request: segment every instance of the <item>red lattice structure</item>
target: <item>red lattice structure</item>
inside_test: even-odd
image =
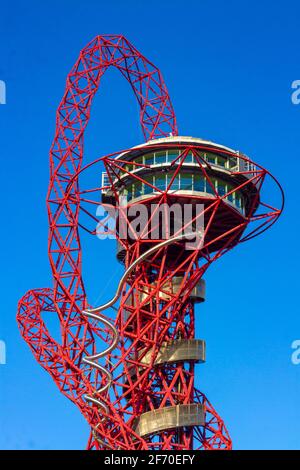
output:
[[[269,172],[233,150],[206,141],[178,137],[175,115],[168,92],[159,70],[136,50],[123,36],[106,35],[97,37],[83,49],[67,80],[66,90],[57,112],[55,137],[50,153],[50,180],[47,199],[49,222],[49,257],[54,287],[28,291],[19,302],[17,319],[21,333],[37,360],[50,374],[61,392],[77,405],[91,427],[88,449],[139,450],[231,449],[232,443],[224,423],[206,397],[195,386],[195,364],[205,360],[205,342],[195,339],[195,303],[203,301],[205,297],[203,275],[210,264],[239,243],[258,235],[274,223],[281,213],[282,207],[277,208],[264,200],[263,188],[267,179],[279,186]],[[91,105],[103,74],[111,66],[116,67],[130,84],[140,107],[140,121],[146,144],[101,158],[85,167],[82,166],[84,132],[89,121]],[[87,301],[82,272],[82,253],[79,233],[83,229],[93,236],[111,233],[108,224],[112,211],[117,214],[115,235],[118,241],[118,256],[126,268],[114,298],[103,306],[91,309]],[[185,235],[175,230],[174,223],[167,227],[168,237],[162,237],[159,220],[154,224],[155,213],[175,203],[194,207],[201,203],[201,210],[185,221]],[[134,228],[129,214],[142,201],[148,214],[153,203],[156,208],[139,234]],[[58,316],[62,337],[59,342],[51,336],[42,317],[44,311]],[[95,183],[84,190],[79,183],[81,175],[91,169],[99,178],[102,170],[106,172],[106,185]],[[192,249],[187,248],[187,239],[201,218],[205,230],[196,236],[196,246]],[[100,203],[108,212],[108,217],[100,219],[94,214]],[[122,236],[121,219],[123,224],[133,235],[127,238]],[[165,159],[158,169],[159,158]],[[266,197],[271,196],[268,184]],[[125,206],[121,197],[126,196]]]

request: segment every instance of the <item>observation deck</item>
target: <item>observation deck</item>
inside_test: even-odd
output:
[[[216,194],[222,197],[229,193],[224,202],[244,216],[248,213],[255,197],[257,199],[255,206],[259,203],[256,184],[248,181],[255,175],[255,166],[247,160],[246,156],[237,151],[219,144],[198,138],[178,136],[156,139],[135,147],[117,156],[115,160],[123,170],[117,170],[118,176],[114,181],[115,187],[119,189],[119,196],[126,196],[129,203],[140,202],[166,189],[170,195],[196,197],[207,199],[214,198]],[[102,201],[114,204],[114,194],[109,190],[102,190]],[[197,156],[190,150],[185,155],[181,155],[190,145],[197,150]],[[107,174],[102,173],[102,187],[107,186]],[[181,169],[173,180],[174,172],[179,164]],[[235,192],[234,188],[240,186],[244,183],[249,183]],[[140,177],[143,181],[136,179]]]
[[[205,242],[208,246],[208,252],[212,253],[225,246],[233,247],[238,242],[246,225],[246,220],[254,214],[260,203],[258,169],[246,156],[237,151],[210,141],[191,137],[171,136],[166,138],[156,139],[135,147],[118,155],[114,160],[113,171],[111,175],[112,187],[108,183],[108,176],[104,172],[102,176],[102,203],[117,205],[116,198],[124,197],[129,207],[140,203],[148,210],[148,220],[152,220],[151,218],[153,205],[162,203],[162,195],[170,206],[177,204],[184,209],[185,204],[189,205],[194,212],[202,203],[204,216],[203,225],[209,228],[205,236]],[[176,233],[175,227],[166,238],[161,232],[165,230],[166,224],[161,224],[159,235],[148,241],[142,240],[143,245],[142,252],[150,248],[152,242],[167,238]],[[119,243],[117,250],[117,258],[123,263],[127,250]],[[177,255],[176,248],[169,247],[169,260]],[[189,217],[190,227],[194,226],[191,217]],[[216,207],[212,223],[209,221]]]

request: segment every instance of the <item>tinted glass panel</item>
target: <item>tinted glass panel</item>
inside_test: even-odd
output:
[[[170,189],[173,190],[178,190],[179,188],[179,175],[177,174],[173,181],[171,186]],[[168,173],[167,176],[167,185],[169,185],[174,176],[174,174],[172,173]]]
[[[186,163],[193,163],[194,159],[192,152],[190,152],[186,155],[185,162]]]
[[[166,153],[164,152],[157,152],[159,153],[155,153],[155,164],[161,164],[166,163]]]
[[[128,200],[132,199],[132,186],[128,186],[127,191],[127,196]]]
[[[178,157],[179,153],[177,150],[168,150],[167,162],[168,161],[170,163]]]
[[[142,192],[142,183],[138,182],[139,183],[135,183],[135,184],[134,187],[135,185],[134,197],[138,197],[141,196]]]
[[[144,157],[142,156],[137,158],[136,157],[135,162],[139,164],[143,164],[143,161]],[[134,165],[133,168],[135,169],[140,168],[136,165]]]
[[[239,208],[241,208],[241,198],[239,194],[236,194],[235,201],[235,205]]]
[[[165,175],[159,175],[155,177],[155,185],[158,189],[163,190],[165,190],[166,186],[166,180]]]
[[[231,169],[235,167],[236,165],[237,167],[237,158],[233,157],[230,157],[229,160],[229,168]]]
[[[226,164],[226,159],[224,157],[218,156],[217,159],[217,165],[225,168]]]
[[[149,155],[145,155],[145,164],[148,165],[153,165],[154,163],[154,154],[147,154]]]
[[[203,176],[201,175],[194,175],[194,190],[196,191],[205,192],[205,180]]]
[[[214,180],[212,177],[209,182],[207,179],[206,184],[206,192],[210,194],[215,194],[214,187]]]
[[[206,153],[206,158],[205,158],[208,163],[215,164],[216,162],[216,157],[215,155],[210,153]]]
[[[149,194],[153,192],[154,190],[151,186],[147,185],[146,181],[147,182],[148,182],[152,184],[153,186],[153,177],[148,177],[146,178],[145,178],[144,189],[144,194]]]
[[[221,181],[218,181],[218,193],[220,196],[224,196],[226,193],[226,184]]]
[[[191,190],[192,188],[192,174],[181,174],[180,179],[180,189],[184,189]]]
[[[234,193],[230,193],[232,194],[228,195],[228,197],[227,197],[229,201],[233,203],[234,201]]]

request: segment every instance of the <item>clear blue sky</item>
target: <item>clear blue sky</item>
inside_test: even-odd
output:
[[[207,302],[197,309],[197,336],[207,340],[207,364],[197,367],[199,384],[226,422],[236,449],[300,449],[299,425],[300,417],[300,367],[291,364],[291,342],[300,338],[299,302],[299,238],[297,165],[299,161],[300,107],[291,103],[291,82],[300,78],[299,41],[300,6],[298,1],[163,0],[87,1],[72,0],[26,1],[16,0],[0,4],[0,78],[7,83],[7,104],[0,107],[2,218],[0,237],[2,257],[1,266],[2,286],[0,336],[7,343],[7,365],[0,367],[1,426],[0,449],[78,449],[86,447],[88,428],[76,407],[61,395],[48,375],[35,361],[28,347],[20,337],[15,320],[17,301],[30,288],[52,286],[47,256],[47,223],[45,199],[48,182],[48,152],[54,133],[55,112],[64,90],[66,76],[76,59],[81,48],[96,35],[108,33],[124,34],[143,54],[161,68],[173,101],[181,134],[207,138],[241,150],[272,171],[280,180],[285,190],[287,201],[285,213],[277,224],[261,237],[237,248],[214,265],[207,274]],[[107,73],[97,97],[86,139],[86,160],[142,142],[136,103],[127,84],[115,70]],[[99,259],[97,268],[85,258],[90,301],[102,294],[101,300],[110,298],[122,269],[115,260],[113,251],[98,242],[88,252]],[[105,287],[106,280],[113,276],[111,283]]]

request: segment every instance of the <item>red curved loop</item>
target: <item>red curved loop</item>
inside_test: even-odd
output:
[[[122,36],[98,36],[82,50],[78,59],[68,76],[66,90],[57,112],[55,137],[50,154],[50,181],[47,200],[49,219],[49,257],[54,279],[54,302],[67,332],[66,347],[83,349],[87,338],[81,334],[86,322],[82,319],[82,326],[78,326],[78,317],[85,306],[85,292],[81,269],[81,249],[78,228],[78,221],[80,198],[78,194],[78,179],[73,177],[80,170],[83,156],[83,136],[90,117],[90,111],[93,98],[99,86],[101,77],[109,66],[116,67],[129,82],[140,106],[140,123],[146,139],[162,137],[172,134],[177,135],[176,119],[169,95],[159,70],[143,56]],[[77,335],[68,332],[72,329],[78,329]]]
[[[80,369],[77,369],[77,378],[78,386],[74,385],[74,379],[73,374],[68,373],[68,369],[74,369],[74,363],[71,361],[67,351],[58,342],[53,339],[48,330],[42,317],[42,312],[51,312],[51,314],[56,314],[56,308],[53,302],[53,290],[48,288],[28,291],[19,301],[17,319],[21,333],[23,337],[29,345],[36,359],[50,374],[62,392],[70,399],[78,404],[78,398],[76,391],[78,387],[85,380]]]

